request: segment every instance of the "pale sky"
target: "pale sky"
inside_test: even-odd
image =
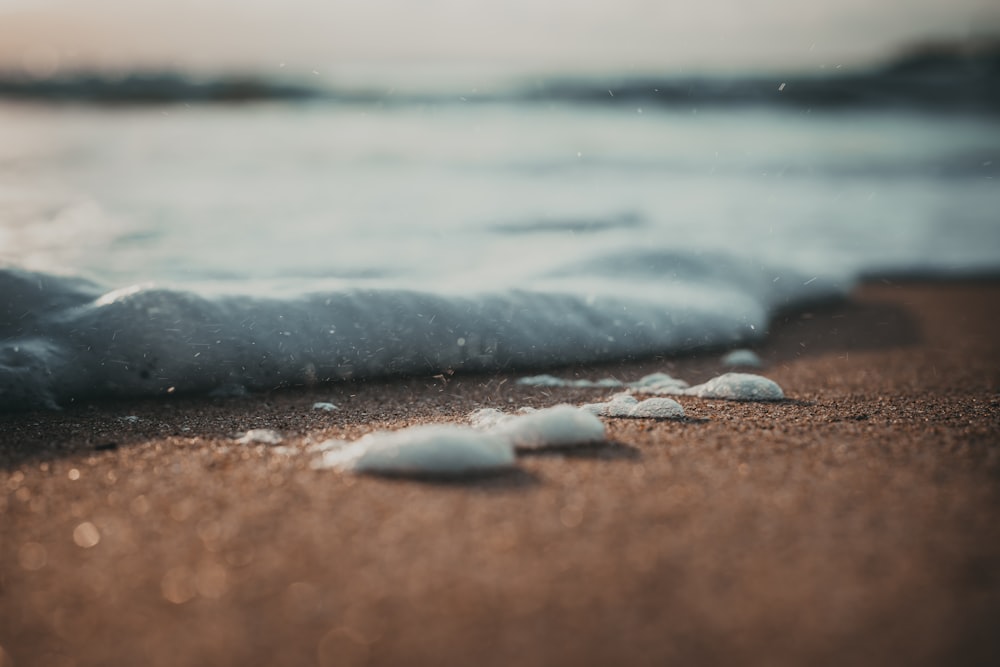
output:
[[[490,63],[524,70],[595,69],[685,70],[752,69],[808,70],[822,66],[849,65],[875,61],[902,45],[928,36],[954,38],[1000,31],[1000,2],[989,0],[716,0],[288,0],[0,0],[0,69],[23,69],[38,76],[73,68],[111,67],[120,69],[143,67],[222,70],[227,69],[323,68],[370,62]]]

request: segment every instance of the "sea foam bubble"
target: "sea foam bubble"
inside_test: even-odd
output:
[[[322,443],[320,449],[325,449],[311,464],[316,469],[333,468],[353,472],[392,475],[426,475],[457,476],[500,471],[511,468],[515,462],[513,445],[507,438],[468,427],[435,424],[416,426],[390,432],[378,432],[367,435],[353,442],[335,441]]]
[[[688,383],[684,381],[673,377],[666,373],[660,372],[656,372],[645,376],[634,382],[628,383],[629,388],[640,393],[655,394],[681,395],[685,393],[689,387]]]
[[[723,365],[730,367],[756,368],[760,368],[764,365],[761,359],[754,351],[747,349],[737,349],[726,354],[721,361]]]
[[[629,384],[630,388],[639,393],[695,396],[700,398],[721,399],[739,401],[776,401],[785,399],[783,390],[777,383],[760,375],[731,372],[718,376],[698,385],[689,386],[686,382],[672,378],[668,375],[660,373],[649,375],[634,383]]]
[[[505,438],[517,449],[522,450],[565,447],[600,443],[605,441],[605,429],[603,423],[593,415],[576,407],[567,405],[556,406],[501,420],[488,430]]]
[[[628,416],[634,418],[663,419],[683,419],[685,415],[683,408],[678,402],[672,399],[663,397],[654,397],[642,401],[636,404],[630,411]]]
[[[778,384],[771,380],[759,375],[740,373],[726,373],[702,384],[691,387],[684,393],[704,398],[712,398],[739,401],[779,401],[785,398],[784,392]]]
[[[598,416],[613,418],[681,419],[685,417],[683,407],[675,400],[664,397],[654,397],[639,401],[629,393],[622,393],[611,397],[608,401],[583,405],[581,409]]]
[[[581,405],[581,409],[596,415],[607,417],[627,417],[638,401],[635,397],[625,391],[612,396],[608,401]]]
[[[502,422],[512,418],[512,416],[500,410],[493,408],[482,408],[471,412],[468,416],[468,420],[473,427],[479,429],[487,429],[495,426]]]
[[[527,386],[593,388],[612,388],[624,386],[621,381],[610,377],[597,380],[581,379],[568,380],[559,378],[549,374],[522,377],[517,380],[518,384]]]
[[[776,401],[785,399],[783,390],[777,383],[760,375],[741,373],[727,373],[695,386],[662,372],[656,372],[645,376],[636,381],[627,384],[629,391],[642,394],[677,396],[695,396],[701,398],[722,399],[740,401]],[[632,406],[627,407],[620,402],[624,399],[619,395],[606,402],[590,404],[583,406],[588,412],[605,416],[628,416]],[[546,376],[550,378],[544,386],[550,387],[565,386],[576,386],[567,381],[561,385],[557,384],[558,378]]]

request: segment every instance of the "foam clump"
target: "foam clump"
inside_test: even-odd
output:
[[[657,372],[645,376],[637,381],[627,384],[629,388],[640,393],[651,394],[683,395],[689,387],[688,383],[662,372]]]
[[[776,401],[785,399],[784,393],[780,386],[772,380],[759,375],[740,373],[727,373],[690,388],[684,393],[704,398],[713,398],[740,401]]]
[[[315,410],[320,410],[329,412],[332,411],[340,409],[338,406],[330,402],[315,402],[312,407]]]
[[[391,475],[442,476],[459,476],[500,471],[512,467],[515,461],[513,448],[508,438],[467,427],[452,425],[422,425],[391,432],[379,432],[367,435],[354,442],[338,440],[327,441],[316,447],[323,452],[311,465],[317,469],[334,468],[352,472]]]
[[[686,416],[683,408],[678,402],[672,399],[664,397],[653,397],[640,402],[633,406],[628,415],[632,418],[663,419],[682,419]]]
[[[283,440],[281,434],[274,430],[261,428],[259,429],[251,429],[245,432],[242,436],[237,439],[237,443],[242,444],[258,444],[275,445],[280,444]]]
[[[680,395],[741,401],[775,401],[784,399],[784,394],[779,385],[767,378],[758,375],[742,373],[727,373],[695,386],[690,386],[685,382],[663,373],[654,373],[628,385],[630,390],[643,394]]]
[[[580,386],[600,388],[611,388],[624,386],[624,383],[614,378],[606,377],[608,378],[603,378],[596,381],[582,380],[575,381],[574,386]]]
[[[581,409],[598,416],[617,418],[679,419],[684,418],[685,414],[682,406],[675,400],[663,397],[653,397],[640,402],[634,397],[626,393],[614,395],[609,401],[602,403],[594,403],[581,406]]]
[[[722,364],[729,367],[760,368],[763,366],[763,362],[757,354],[751,350],[747,349],[738,349],[730,352],[722,358]]]
[[[517,380],[517,384],[531,386],[538,386],[561,387],[566,386],[566,381],[548,374],[541,374],[541,375],[522,377]]]
[[[629,391],[614,395],[608,401],[582,405],[580,411],[599,417],[626,418],[651,418],[662,419],[681,418],[685,416],[681,405],[670,399],[639,404],[628,392],[661,396],[684,396],[741,401],[776,401],[785,399],[783,391],[773,380],[757,375],[744,373],[727,373],[695,386],[663,372],[655,372],[625,385]],[[577,383],[590,381],[564,381],[549,375],[521,378],[539,386],[582,386]],[[744,360],[755,359],[759,362],[759,358],[750,350],[736,350]],[[596,382],[589,386],[597,386]]]
[[[563,447],[605,442],[604,425],[594,416],[571,406],[564,405],[540,410],[529,409],[519,414],[507,414],[491,408],[480,409],[468,415],[473,427],[450,425],[422,425],[391,432],[379,432],[367,435],[353,442],[339,439],[331,439],[310,447],[310,451],[320,454],[310,465],[315,469],[336,469],[351,472],[406,476],[459,476],[501,471],[514,466],[516,448],[524,450],[554,447]]]
[[[492,428],[501,422],[512,418],[512,416],[505,413],[500,410],[492,408],[483,408],[474,411],[468,415],[468,419],[473,428],[482,429]]]
[[[612,417],[628,417],[631,411],[638,402],[637,398],[626,392],[613,395],[607,402],[586,404],[580,408],[597,416]]]
[[[606,437],[603,423],[594,415],[570,405],[560,405],[512,417],[501,421],[488,431],[506,438],[515,449],[524,450],[575,446],[600,443],[605,441]]]
[[[560,378],[547,374],[523,377],[517,380],[517,384],[529,386],[558,387],[589,388],[613,388],[625,386],[622,382],[614,378],[607,377],[598,380],[580,379],[575,380]]]

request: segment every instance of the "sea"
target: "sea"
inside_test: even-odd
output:
[[[65,408],[97,398],[191,394],[228,395],[368,377],[528,369],[751,345],[765,337],[774,312],[847,296],[858,281],[875,277],[954,278],[997,274],[1000,264],[1000,72],[995,63],[909,62],[858,72],[781,76],[592,75],[353,77],[195,77],[173,73],[63,76],[44,81],[0,76],[0,411]]]

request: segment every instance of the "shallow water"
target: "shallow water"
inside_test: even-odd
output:
[[[643,108],[634,104],[416,102],[391,106],[321,101],[218,106],[177,104],[134,107],[0,105],[0,304],[0,408],[64,405],[92,396],[257,389],[359,376],[550,365],[734,344],[759,337],[773,309],[844,294],[861,274],[900,272],[942,275],[996,270],[1000,265],[1000,194],[996,182],[1000,122],[991,115],[865,110]]]

